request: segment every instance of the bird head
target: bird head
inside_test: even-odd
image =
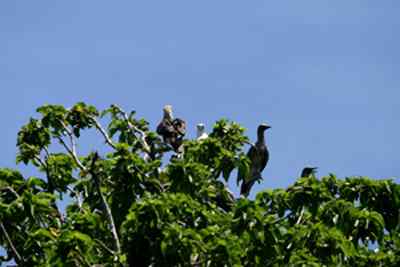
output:
[[[172,105],[165,105],[163,109],[164,115],[164,117],[171,119],[173,118],[172,107]]]
[[[317,171],[318,167],[307,167],[314,173]]]
[[[268,125],[269,124],[263,123],[259,125],[258,129],[264,131],[272,127]]]
[[[205,125],[202,123],[200,123],[196,125],[197,131],[197,135],[198,139],[200,137],[204,134],[205,134]]]
[[[311,175],[315,175],[317,171],[318,168],[316,167],[305,167],[302,172],[301,177],[309,177]]]
[[[202,123],[198,123],[200,124],[196,124],[198,125],[196,126],[198,131],[201,132],[203,132],[205,129],[205,125]]]

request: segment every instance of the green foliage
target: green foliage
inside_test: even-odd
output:
[[[249,160],[244,152],[244,145],[249,142],[241,126],[227,120],[217,120],[209,137],[201,141],[185,140],[183,154],[170,156],[169,149],[155,132],[151,131],[147,121],[135,118],[135,112],[127,113],[114,104],[104,112],[82,102],[68,109],[57,105],[45,105],[38,109],[40,117],[31,119],[18,133],[17,145],[18,149],[17,162],[32,164],[41,172],[43,178],[31,177],[25,178],[18,171],[0,168],[0,244],[7,254],[0,257],[0,263],[13,260],[20,266],[400,266],[400,186],[391,180],[374,180],[364,177],[349,177],[342,180],[332,175],[318,179],[314,177],[300,178],[286,189],[269,189],[258,193],[255,199],[235,198],[223,182],[235,178],[237,171],[242,174],[249,171]],[[95,147],[89,155],[80,155],[77,144],[83,131],[90,128],[95,129],[110,148],[101,156]],[[56,204],[67,194],[72,198],[63,215]],[[100,121],[107,121],[107,126],[103,128]]]

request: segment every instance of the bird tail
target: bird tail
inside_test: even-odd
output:
[[[256,173],[258,174],[253,174],[251,180],[248,181],[244,180],[243,181],[241,187],[241,195],[243,195],[246,197],[248,196],[255,182],[258,182],[262,180],[263,179],[260,173]]]
[[[246,197],[248,196],[256,180],[251,180],[253,181],[247,181],[249,182],[243,181],[243,182],[241,186],[240,194]]]

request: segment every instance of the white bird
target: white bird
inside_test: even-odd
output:
[[[208,134],[205,131],[205,125],[203,123],[199,123],[199,125],[198,123],[196,127],[197,129],[197,140],[203,140],[207,138],[208,138]]]

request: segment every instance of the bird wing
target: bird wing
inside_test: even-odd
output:
[[[301,174],[300,177],[308,177],[311,173],[310,169],[306,167],[306,168],[303,169]]]
[[[261,161],[260,157],[259,152],[256,146],[252,146],[249,150],[247,154],[247,155],[250,160],[250,170],[248,175],[244,181],[248,182],[255,179],[255,177],[261,176],[260,165],[261,165]]]
[[[162,120],[159,124],[156,130],[156,132],[164,137],[164,136],[171,135],[174,131],[174,126],[169,122],[165,120]]]
[[[246,182],[244,181],[241,186],[240,193],[240,195],[242,195],[246,197],[248,196],[255,182],[255,180],[253,180]]]
[[[260,164],[261,162],[260,168],[260,172],[262,172],[265,168],[268,162],[269,158],[269,152],[267,148],[266,147],[262,150],[264,151],[261,151],[260,156]]]
[[[265,146],[259,147],[255,146],[251,146],[247,154],[247,155],[250,160],[250,171],[247,177],[243,177],[243,174],[238,175],[238,179],[242,179],[243,181],[241,187],[240,194],[246,197],[248,196],[253,186],[256,181],[262,179],[261,173],[266,166],[269,158],[269,152]]]
[[[252,162],[253,162],[253,161],[257,156],[257,150],[255,146],[256,145],[252,145],[249,150],[247,154],[247,155]]]
[[[260,146],[254,145],[256,146],[252,146],[248,152],[247,156],[248,156],[251,162],[250,176],[246,179],[249,180],[254,180],[261,179],[261,173],[265,168],[268,162],[269,158],[269,153],[266,147],[267,146]]]
[[[241,164],[238,169],[237,181],[237,185],[239,185],[240,181],[244,181],[241,183],[243,183],[247,180],[250,175],[250,173],[253,171],[251,170],[253,163],[252,164],[252,159],[254,156],[255,150],[254,145],[251,145],[251,146],[248,152],[247,151],[248,164],[250,165],[245,165],[245,163],[241,163]]]
[[[184,136],[186,133],[186,122],[184,120],[177,118],[175,119],[174,119],[173,123],[172,123],[175,130],[179,135]]]

